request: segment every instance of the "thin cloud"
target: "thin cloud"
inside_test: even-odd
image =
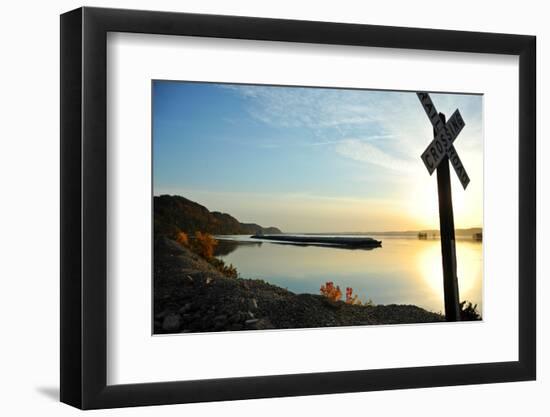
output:
[[[340,142],[335,148],[336,152],[342,156],[356,161],[369,163],[388,169],[403,172],[410,172],[415,169],[411,161],[399,158],[389,153],[384,151],[372,144],[363,140],[355,139],[348,139]]]
[[[261,122],[279,127],[335,128],[345,126],[352,126],[368,124],[376,121],[372,114],[370,104],[365,99],[365,95],[358,91],[344,90],[315,89],[299,87],[242,86],[234,85],[230,86],[226,85],[222,88],[231,89],[250,102],[249,115]]]

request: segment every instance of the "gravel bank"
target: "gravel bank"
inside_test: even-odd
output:
[[[412,305],[393,305],[359,306],[349,305],[342,302],[333,302],[320,295],[306,294],[296,294],[261,280],[239,279],[229,278],[223,275],[202,258],[176,243],[166,238],[159,238],[155,243],[154,272],[154,333],[206,332],[217,331],[274,329],[407,323],[435,322],[444,321],[444,317]]]

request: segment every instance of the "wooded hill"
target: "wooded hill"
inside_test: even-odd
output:
[[[277,227],[263,227],[254,223],[241,223],[235,218],[228,214],[215,211],[211,212],[205,207],[181,196],[162,195],[154,197],[154,232],[155,236],[164,235],[174,235],[180,231],[192,234],[198,231],[213,234],[248,234],[252,235],[258,233],[273,234],[282,233]]]

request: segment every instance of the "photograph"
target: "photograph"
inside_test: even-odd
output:
[[[483,95],[462,93],[421,93],[402,91],[152,80],[153,217],[153,334],[411,324],[482,320],[483,296]],[[458,318],[445,320],[444,252],[441,240],[436,168],[442,159],[450,160],[453,222],[452,252],[457,285]],[[447,114],[450,151],[442,149],[447,136],[437,131],[438,113],[444,119]]]

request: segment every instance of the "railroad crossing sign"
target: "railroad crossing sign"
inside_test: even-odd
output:
[[[470,180],[466,171],[453,145],[454,141],[465,125],[458,109],[457,108],[447,123],[443,122],[432,101],[428,94],[420,91],[417,95],[434,129],[435,137],[423,153],[421,157],[428,171],[431,175],[438,166],[445,156],[447,156],[453,167],[464,189],[466,188]]]
[[[465,190],[470,180],[460,159],[453,145],[454,141],[465,125],[458,108],[446,123],[445,115],[437,111],[428,93],[418,91],[417,95],[433,127],[434,138],[421,157],[430,175],[437,169],[438,196],[443,275],[445,314],[447,321],[460,321],[460,311],[456,256],[454,220],[449,165],[450,160]]]

